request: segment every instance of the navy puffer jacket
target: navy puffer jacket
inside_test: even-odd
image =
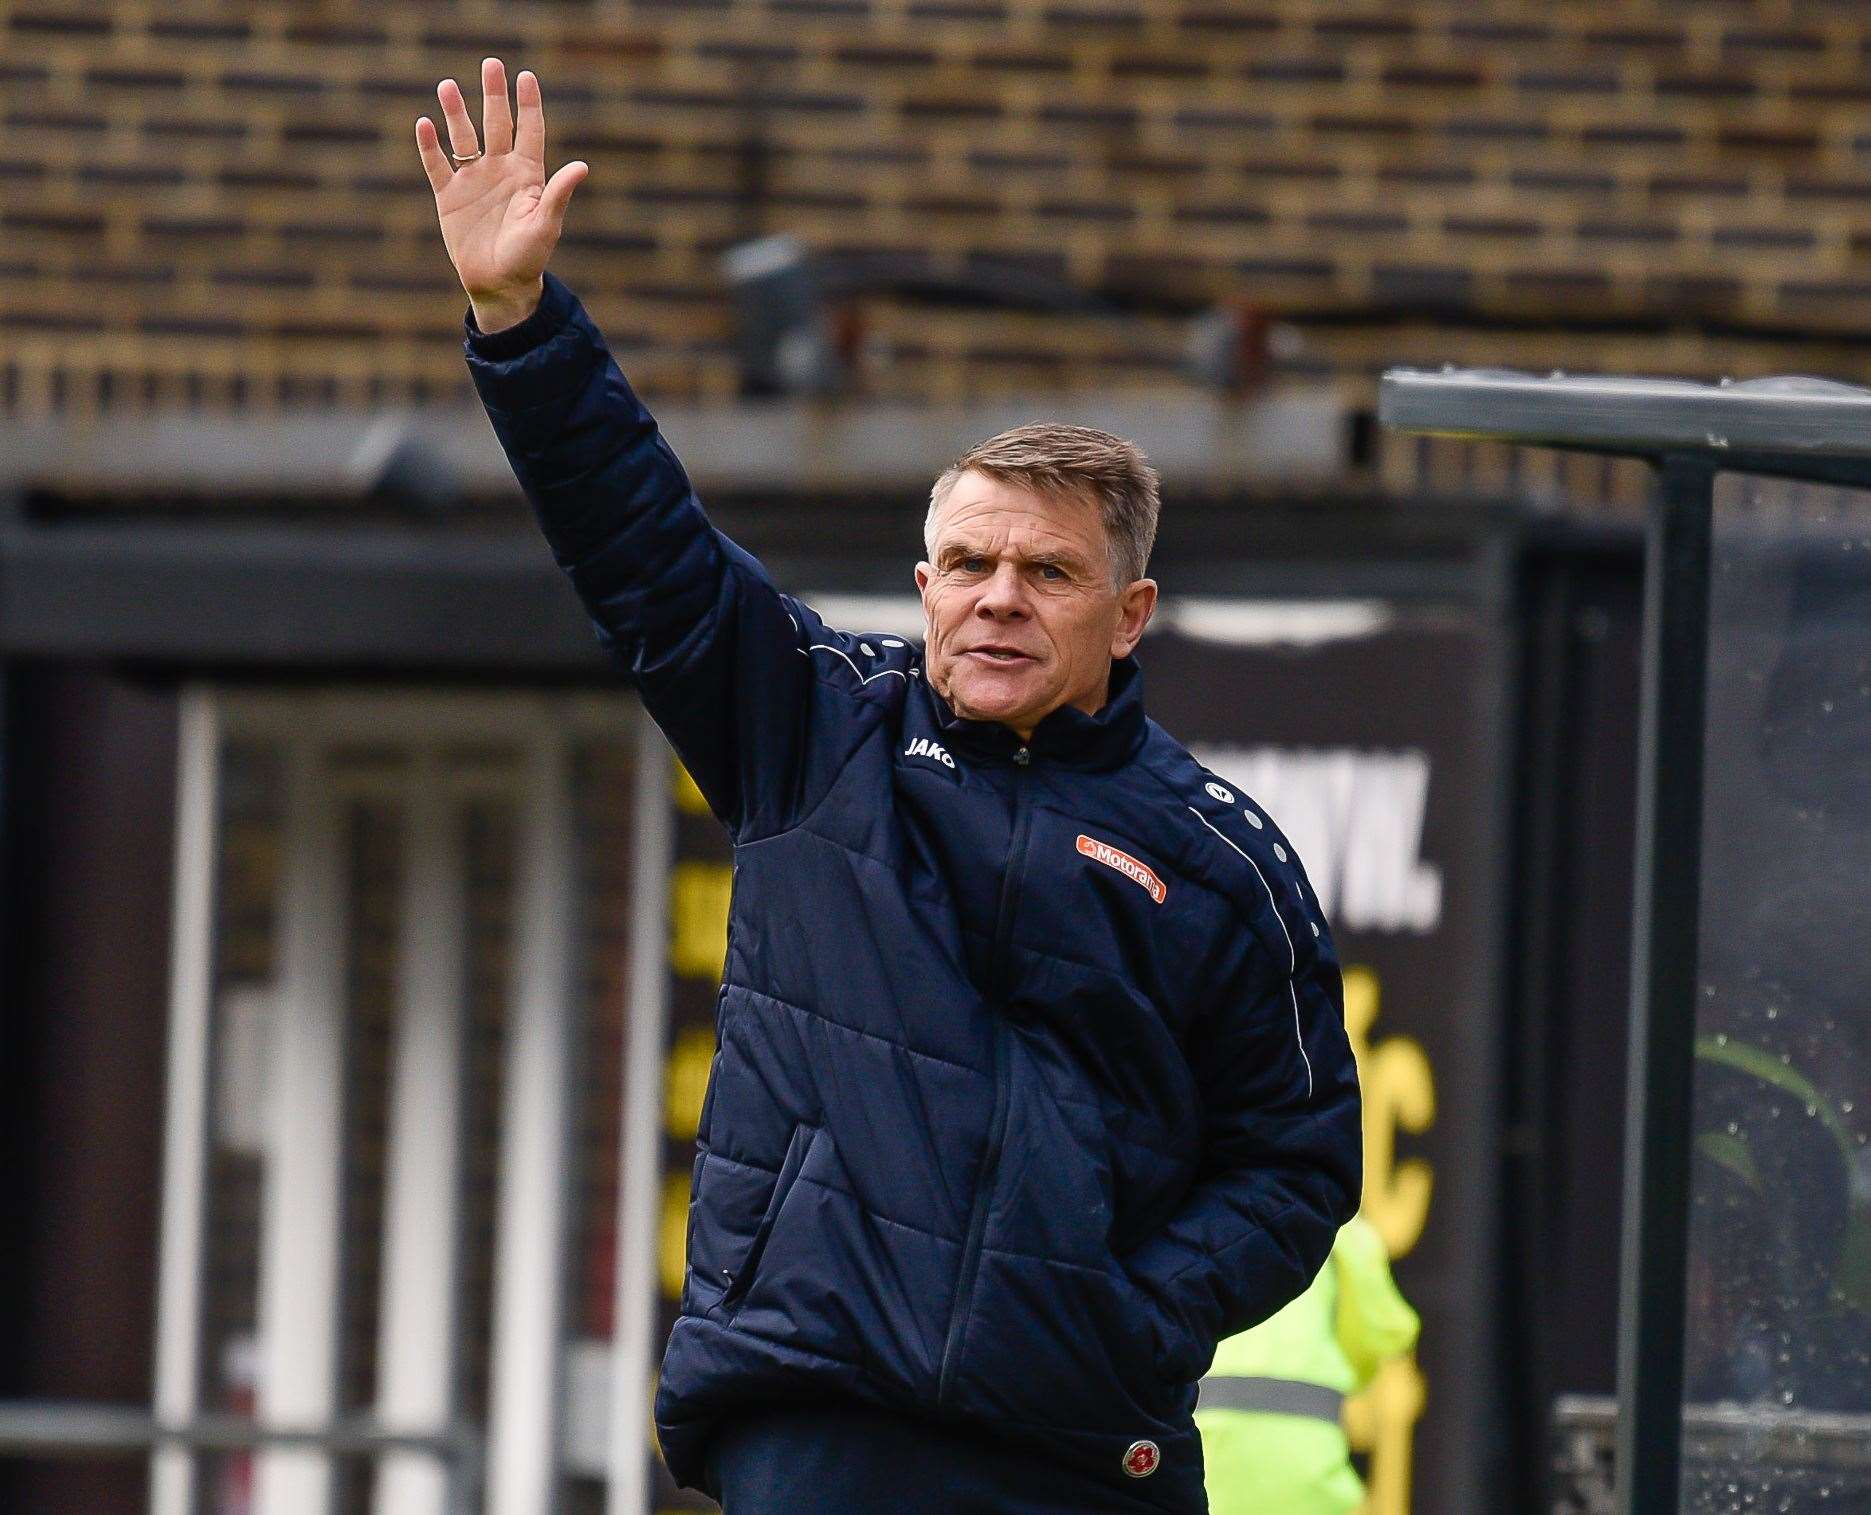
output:
[[[1055,711],[1024,745],[1009,728],[958,719],[922,678],[919,649],[897,637],[833,631],[708,525],[683,472],[570,292],[551,278],[542,308],[520,328],[468,340],[472,376],[561,565],[735,842],[735,884],[715,1057],[694,1165],[687,1288],[663,1366],[656,1416],[670,1470],[694,1484],[709,1431],[742,1405],[829,1393],[950,1420],[1094,1471],[1147,1509],[1205,1509],[1193,1390],[1219,1339],[1264,1318],[1308,1284],[1357,1201],[1361,1151],[1358,1097],[1331,940],[1298,862],[1271,821],[1144,716],[1136,664],[1118,663],[1103,711]]]

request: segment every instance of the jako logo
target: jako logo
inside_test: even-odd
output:
[[[1166,885],[1150,868],[1128,854],[1108,844],[1080,833],[1075,844],[1080,854],[1113,868],[1144,888],[1158,905],[1162,904],[1166,898]]]
[[[902,754],[907,757],[922,756],[933,758],[951,770],[956,766],[953,760],[940,744],[926,738],[915,738]]]

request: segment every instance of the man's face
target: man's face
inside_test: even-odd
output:
[[[1146,578],[1114,589],[1111,551],[1098,508],[1091,500],[1054,498],[972,471],[960,475],[936,515],[930,561],[917,564],[916,579],[925,609],[928,681],[963,718],[1004,723],[1025,739],[1045,716],[1066,704],[1094,714],[1106,701],[1111,661],[1129,653],[1141,636],[1156,602],[1156,584]]]

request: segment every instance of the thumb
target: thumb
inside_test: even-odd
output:
[[[581,160],[574,160],[562,166],[545,185],[541,195],[541,208],[550,218],[555,227],[562,223],[573,192],[589,173],[589,165]]]

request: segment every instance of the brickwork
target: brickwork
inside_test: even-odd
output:
[[[542,75],[554,132],[550,155],[592,161],[557,265],[583,293],[652,393],[721,396],[734,388],[719,250],[750,234],[786,230],[827,251],[1009,260],[1112,297],[1108,316],[988,315],[869,301],[868,391],[939,398],[990,390],[1175,383],[1183,314],[1223,295],[1248,294],[1298,323],[1305,340],[1287,367],[1360,387],[1389,359],[1751,373],[1793,368],[1871,378],[1857,333],[1871,328],[1871,12],[1850,0],[925,0],[390,0],[249,6],[194,0],[0,0],[0,405],[10,410],[406,403],[465,396],[455,341],[461,305],[412,148],[412,124],[444,72],[469,82],[489,51]]]

